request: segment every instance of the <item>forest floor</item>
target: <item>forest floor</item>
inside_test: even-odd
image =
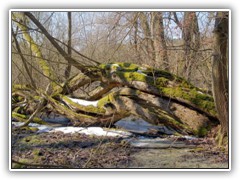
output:
[[[166,168],[228,168],[228,155],[224,152],[217,148],[213,148],[214,144],[211,138],[201,138],[193,140],[179,139],[178,140],[190,145],[194,145],[194,148],[142,148],[134,147],[125,139],[121,137],[101,137],[76,133],[70,134],[71,133],[65,134],[61,132],[47,133],[37,133],[29,129],[19,130],[20,129],[12,131],[12,160],[16,163],[12,163],[12,168],[41,168],[45,169],[54,168],[62,168],[64,169],[73,168],[151,168],[165,169]]]

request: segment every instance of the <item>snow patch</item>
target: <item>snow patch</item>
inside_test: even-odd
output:
[[[192,140],[197,139],[197,138],[193,136],[189,136],[185,135],[186,136],[182,136],[187,140]]]
[[[89,101],[80,99],[72,98],[68,97],[70,100],[80,105],[87,106],[91,105],[97,107],[98,101]]]
[[[35,127],[38,128],[37,134],[38,133],[49,132],[54,128],[46,125],[42,125],[35,123],[31,123],[27,126],[31,127]],[[12,126],[13,125],[17,127],[19,127],[23,125],[25,123],[23,122],[12,122]]]
[[[128,137],[132,134],[131,133],[123,131],[117,130],[104,130],[103,128],[99,127],[90,127],[86,128],[80,127],[58,127],[60,128],[55,128],[50,132],[60,132],[58,131],[65,133],[77,133],[89,135],[103,136],[120,137]]]
[[[132,133],[124,131],[112,129],[111,130],[106,128],[96,127],[87,127],[89,128],[81,127],[74,127],[70,126],[64,127],[53,127],[45,125],[42,125],[34,123],[30,123],[29,126],[38,128],[37,134],[38,133],[49,133],[54,132],[73,133],[77,133],[89,135],[103,136],[114,137],[124,137],[126,138],[131,136],[132,134]],[[18,127],[24,124],[23,122],[12,122],[13,125]]]

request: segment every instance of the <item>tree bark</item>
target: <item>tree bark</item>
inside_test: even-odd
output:
[[[71,50],[72,44],[72,23],[71,12],[69,12],[67,13],[68,19],[68,54],[70,58],[72,54],[72,48]],[[71,64],[68,64],[65,70],[65,78],[68,79],[70,75],[71,69]]]
[[[153,38],[155,50],[156,57],[155,61],[157,62],[158,67],[161,67],[161,69],[169,70],[169,64],[168,60],[167,49],[164,32],[163,20],[163,16],[162,12],[153,12]]]
[[[196,12],[186,12],[184,13],[184,17],[183,28],[182,26],[183,31],[182,31],[185,47],[185,60],[183,69],[183,73],[188,81],[189,79],[190,81],[192,71],[192,67],[194,63],[196,56],[196,54],[199,48],[200,44],[200,36]]]
[[[213,92],[217,111],[219,120],[221,124],[221,132],[222,138],[219,139],[221,139],[226,136],[228,136],[228,127],[229,123],[228,118],[229,117],[228,112],[228,67],[227,63],[228,59],[228,51],[227,53],[228,45],[228,12],[218,12],[216,17],[214,31],[214,49],[212,67]]]
[[[153,43],[151,29],[147,16],[144,12],[141,12],[139,15],[139,17],[141,25],[144,35],[144,39],[146,40],[147,52],[150,58],[154,63],[156,59],[156,58],[154,46],[154,41]]]

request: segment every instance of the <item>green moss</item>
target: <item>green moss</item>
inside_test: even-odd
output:
[[[159,87],[160,92],[168,96],[177,98],[181,98],[185,100],[187,100],[191,102],[202,109],[205,110],[213,115],[216,115],[216,113],[214,101],[212,97],[206,94],[202,94],[197,91],[196,89],[186,90],[183,88],[182,87],[168,88]]]
[[[198,131],[197,135],[200,137],[202,137],[206,136],[208,132],[207,128],[203,127],[201,127]]]
[[[115,63],[101,64],[100,63],[99,68],[107,70],[113,70],[111,69],[119,67],[119,70],[124,71],[137,71],[137,70],[139,66],[135,64],[131,63],[121,62],[117,62]],[[119,66],[114,66],[117,65]]]
[[[20,169],[26,167],[24,165],[17,163],[12,163],[12,168],[15,169]]]
[[[21,131],[22,130],[30,132],[37,132],[38,130],[39,129],[35,127],[31,127],[27,126],[25,127],[21,127]]]
[[[45,143],[45,140],[39,138],[38,135],[30,135],[32,136],[28,136],[20,140],[19,143],[23,145],[33,146],[37,146]]]
[[[30,115],[26,115],[15,112],[12,112],[12,117],[20,122],[26,122],[28,120],[29,116]],[[34,117],[32,122],[40,124],[48,124],[45,122],[41,119],[37,117]]]
[[[113,103],[114,102],[116,97],[116,93],[115,92],[111,92],[111,93],[105,96],[99,100],[97,105],[99,108],[103,108],[104,105],[108,103]]]
[[[21,90],[29,90],[30,92],[31,88],[29,85],[18,84],[14,84],[12,87],[12,91]]]
[[[22,112],[20,111],[24,108],[20,106],[17,107],[12,111],[18,113],[18,112]]]
[[[160,78],[156,78],[156,83],[155,81],[156,85],[157,86],[163,87],[167,86],[168,82],[168,79],[167,79],[163,77],[158,77]]]
[[[20,158],[19,156],[18,161],[19,163],[12,163],[12,168],[15,169],[25,169],[26,167],[26,165],[24,165],[25,162],[25,164],[30,164],[34,163],[33,159]],[[23,163],[23,164],[18,164],[21,163]]]
[[[136,71],[139,67],[139,65],[133,63],[119,62],[121,63],[117,63],[120,67],[126,70]]]
[[[64,101],[68,103],[74,107],[75,107],[80,110],[83,111],[88,112],[101,114],[105,112],[104,109],[103,109],[99,107],[94,107],[93,105],[85,106],[79,104],[72,101],[66,96],[61,96]]]
[[[43,156],[43,151],[40,149],[33,149],[32,152],[34,164],[35,163],[41,162],[41,160]]]
[[[177,76],[174,75],[166,71],[152,68],[147,68],[147,70],[142,70],[142,72],[150,76],[159,77],[163,77],[168,79],[171,80],[177,79]]]
[[[41,151],[39,150],[41,149],[33,149],[32,154],[38,156]]]
[[[206,94],[202,94],[199,90],[200,89],[194,87],[193,85],[182,78],[165,71],[159,70],[157,70],[149,68],[141,73],[140,73],[133,71],[128,71],[129,69],[134,70],[140,66],[130,63],[115,63],[114,64],[118,64],[121,68],[121,70],[116,72],[119,78],[129,83],[133,81],[139,81],[148,83],[148,84],[158,88],[162,94],[166,95],[167,96],[178,98],[182,98],[183,99],[191,102],[197,106],[213,115],[216,115],[216,113],[214,101],[212,97]],[[102,67],[107,67],[106,69],[110,68],[113,64],[114,63],[109,64],[102,65]],[[168,87],[169,81],[173,81],[175,83],[172,85],[176,87]],[[144,75],[147,74],[148,76]]]
[[[177,76],[166,71],[155,69],[150,67],[146,68],[142,68],[136,64],[128,63],[111,63],[107,64],[101,64],[100,67],[105,68],[109,71],[113,65],[116,64],[120,67],[120,70],[115,72],[119,78],[125,82],[130,83],[133,81],[138,81],[145,82],[159,89],[159,93],[167,96],[184,99],[194,104],[203,110],[204,110],[215,116],[216,114],[215,106],[214,102],[213,97],[203,93],[200,89],[195,87],[190,83],[183,78]],[[136,72],[139,67],[143,73]]]
[[[152,68],[143,68],[138,65],[131,63],[125,63],[121,62],[123,63],[117,63],[101,64],[99,67],[108,71],[114,70],[119,77],[124,80],[128,82],[135,81],[139,81],[146,82],[152,85],[161,86],[166,86],[169,80],[175,80],[176,82],[180,81],[179,82],[183,83],[182,86],[189,87],[190,85],[183,79],[172,74],[166,71],[158,70],[156,70]],[[138,69],[141,69],[142,73],[137,72]]]
[[[87,77],[83,74],[80,73],[78,74],[69,80],[67,85],[70,87],[75,86],[73,85],[77,84],[77,82],[82,80],[83,79]]]
[[[143,74],[136,72],[117,72],[117,74],[120,78],[124,79],[129,82],[134,81],[142,81],[147,82],[152,81],[151,84],[152,82],[153,84],[153,79],[148,77]]]

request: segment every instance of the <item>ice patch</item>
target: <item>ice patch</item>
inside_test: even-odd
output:
[[[80,105],[86,106],[93,105],[93,106],[97,107],[98,101],[90,101],[78,99],[68,97],[70,100]]]

